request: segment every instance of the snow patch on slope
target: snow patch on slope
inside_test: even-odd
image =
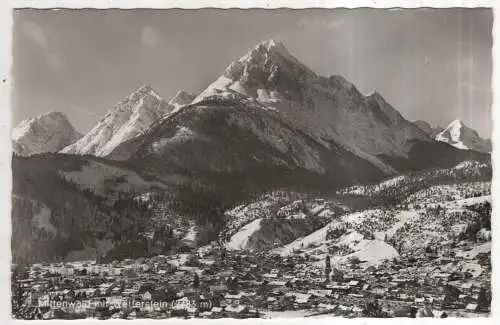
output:
[[[140,191],[145,190],[153,186],[165,188],[165,185],[157,181],[149,182],[145,180],[135,172],[117,167],[103,164],[98,162],[91,161],[90,163],[82,167],[81,171],[60,172],[63,177],[78,184],[84,188],[91,190],[95,193],[102,196],[106,196],[109,191],[117,191],[130,193],[136,191]]]
[[[39,204],[39,212],[33,215],[32,224],[35,228],[42,229],[49,233],[53,236],[55,236],[58,232],[55,226],[51,223],[50,218],[51,220],[51,211],[47,206]]]
[[[399,253],[390,245],[380,240],[372,240],[365,243],[361,249],[361,247],[357,247],[359,250],[351,255],[347,255],[346,258],[349,258],[354,256],[365,262],[364,266],[377,265],[387,260],[391,260],[395,258],[399,258]]]

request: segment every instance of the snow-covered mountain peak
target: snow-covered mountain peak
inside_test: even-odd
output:
[[[33,118],[23,120],[12,130],[13,150],[16,154],[27,156],[28,155],[49,152],[56,152],[79,139],[82,135],[76,131],[65,114],[59,112],[53,111],[45,113]]]
[[[97,124],[82,138],[77,142],[63,149],[62,153],[89,154],[99,156],[105,156],[121,143],[135,137],[146,130],[156,121],[168,114],[174,108],[168,105],[148,84],[140,87],[116,105],[105,115],[101,121]]]
[[[269,39],[260,43],[260,45],[261,45],[265,46],[268,50],[272,49],[276,49],[285,51],[288,53],[287,49],[285,47],[282,42],[277,41],[273,39]]]
[[[284,45],[283,43],[271,39],[259,43],[243,56],[241,57],[240,61],[247,59],[251,59],[256,56],[267,53],[268,55],[272,53],[281,55],[286,57],[291,55]]]
[[[257,52],[264,53],[262,52],[266,52],[269,54],[278,55],[289,58],[293,57],[289,52],[282,42],[276,41],[272,39],[260,43],[251,51],[246,55],[250,55]]]
[[[462,120],[457,119],[453,120],[453,121],[449,123],[448,127],[455,126],[456,126],[460,127],[464,125],[465,124],[461,121]]]
[[[129,100],[137,100],[142,97],[149,95],[159,98],[161,97],[154,91],[150,85],[144,84],[131,93],[127,98]]]
[[[270,40],[258,44],[239,59],[233,62],[225,69],[223,74],[194,99],[194,103],[198,102],[208,97],[215,95],[228,97],[235,93],[239,94],[246,97],[259,99],[259,90],[263,90],[264,97],[264,101],[268,101],[269,98],[283,98],[285,93],[297,93],[300,83],[317,78],[316,74],[290,54],[284,45],[280,42]]]
[[[183,90],[179,90],[172,98],[168,103],[168,104],[172,106],[176,109],[189,104],[195,99],[196,95],[187,92]]]
[[[446,128],[446,129],[459,135],[460,130],[465,127],[465,125],[461,120],[457,119],[451,122],[450,122]]]
[[[459,149],[468,150],[473,150],[481,152],[491,152],[491,143],[488,141],[480,137],[476,130],[474,130],[467,126],[460,120],[457,119],[451,122],[444,130],[437,134],[435,140],[447,143]]]

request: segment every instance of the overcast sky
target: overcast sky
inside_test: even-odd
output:
[[[486,137],[491,136],[492,11],[485,9],[439,9],[387,10],[365,9],[343,10],[208,10],[17,10],[14,14],[13,123],[49,111],[60,111],[67,114],[78,130],[86,132],[116,103],[142,84],[148,84],[167,101],[180,89],[192,92],[199,92],[220,75],[227,65],[244,54],[259,42],[269,39],[281,40],[291,53],[320,75],[340,74],[354,83],[361,92],[368,93],[376,89],[409,120],[421,119],[444,126],[454,119],[460,119]]]

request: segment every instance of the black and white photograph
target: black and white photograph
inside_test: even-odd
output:
[[[406,318],[482,318],[491,316],[492,276],[492,140],[493,8],[446,8],[174,9],[17,8],[12,10],[11,194],[10,235],[10,282],[11,318],[20,320],[135,319],[231,319]]]

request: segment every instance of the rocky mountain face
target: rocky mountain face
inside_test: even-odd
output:
[[[57,112],[49,112],[34,118],[24,120],[12,130],[12,140],[13,152],[18,155],[25,156],[49,152],[56,152],[78,140],[83,135],[77,132],[64,114]]]
[[[466,150],[472,150],[487,153],[491,152],[491,142],[480,137],[478,133],[474,130],[465,125],[462,121],[458,120],[454,120],[442,131],[436,135],[435,140],[447,143],[459,149]]]
[[[439,132],[443,131],[443,128],[439,126],[434,127],[429,123],[425,121],[419,120],[412,122],[425,132],[432,138],[434,139]]]
[[[387,172],[393,170],[377,158],[378,155],[407,156],[410,140],[431,141],[426,133],[405,119],[376,91],[367,97],[360,93],[355,86],[340,76],[321,77],[294,58],[280,42],[268,41],[258,45],[243,57],[228,66],[224,73],[194,100],[193,104],[211,95],[227,97],[235,94],[253,100],[270,109],[278,111],[291,125],[300,129],[326,146],[331,142],[338,143],[348,150],[376,164]]]
[[[133,138],[146,130],[156,121],[163,117],[171,111],[173,107],[167,104],[151,87],[146,85],[139,88],[118,104],[111,110],[86,134],[77,142],[61,150],[62,153],[75,154],[86,154],[98,156],[104,156],[108,154],[116,147],[123,142]]]

